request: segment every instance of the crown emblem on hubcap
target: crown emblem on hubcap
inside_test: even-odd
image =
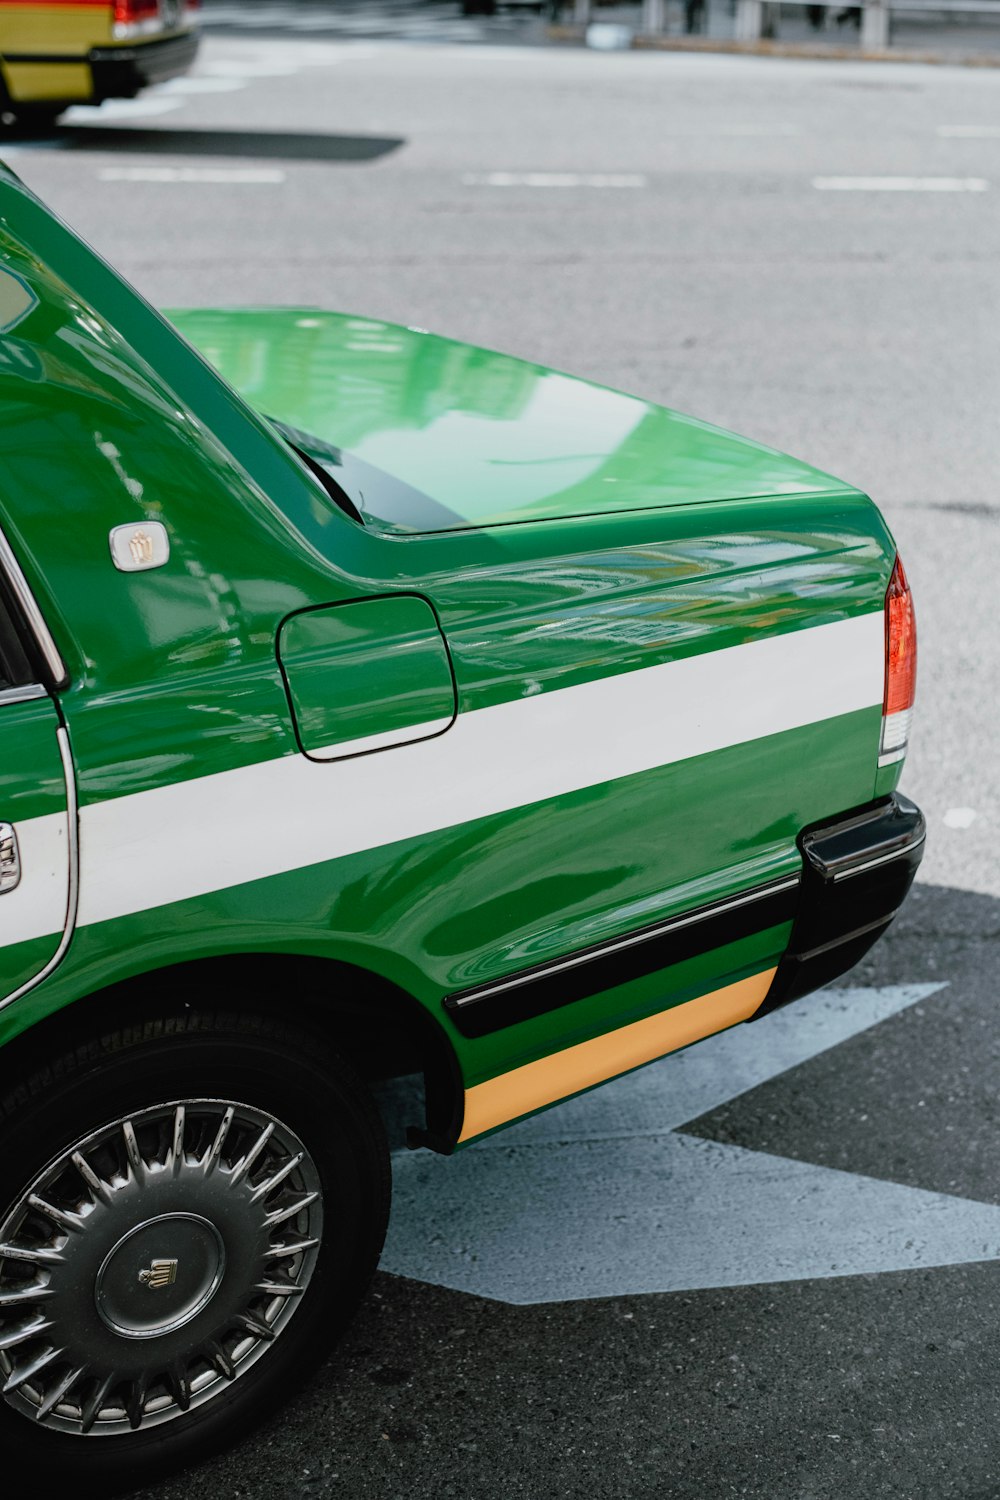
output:
[[[139,1271],[138,1280],[150,1289],[159,1289],[174,1284],[177,1276],[178,1262],[176,1258],[153,1259],[149,1267]]]

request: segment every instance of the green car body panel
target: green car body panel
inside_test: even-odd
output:
[[[0,272],[3,529],[64,660],[67,678],[43,698],[4,704],[1,813],[23,836],[23,885],[0,901],[4,1042],[124,981],[204,960],[271,953],[331,961],[328,1008],[369,975],[420,1011],[450,1067],[430,1139],[442,1150],[757,1010],[789,946],[793,912],[764,902],[761,921],[670,952],[647,972],[601,968],[600,951],[691,912],[795,884],[803,869],[801,830],[889,795],[901,761],[879,766],[884,674],[884,603],[896,550],[878,510],[858,491],[774,451],[614,391],[409,329],[308,310],[156,314],[10,175],[0,174]],[[464,1024],[462,998],[595,952],[599,965],[551,1004],[512,1006],[508,1025]],[[79,808],[79,909],[61,960],[33,988],[64,936],[50,918],[66,844],[67,798],[55,736],[60,723],[69,735]],[[110,530],[164,524],[171,552],[163,567],[121,573],[108,552]],[[33,829],[47,837],[48,895],[28,879]]]

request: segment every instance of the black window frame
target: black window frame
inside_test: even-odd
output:
[[[0,675],[0,694],[20,691],[29,688],[52,692],[67,687],[69,680],[67,670],[39,606],[4,531],[0,525]]]

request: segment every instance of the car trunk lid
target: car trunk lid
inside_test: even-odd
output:
[[[653,403],[518,359],[375,320],[309,310],[267,309],[172,312],[177,327],[259,413],[277,423],[289,440],[320,464],[360,511],[367,527],[389,533],[425,533],[626,512],[761,496],[824,493],[849,488],[841,482],[775,450]]]

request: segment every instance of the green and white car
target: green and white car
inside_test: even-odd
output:
[[[527,1114],[779,1005],[845,971],[888,924],[909,888],[925,836],[920,812],[897,792],[913,698],[916,636],[909,590],[883,517],[859,491],[782,454],[622,393],[406,328],[314,310],[155,312],[8,172],[0,170],[0,964],[0,1431],[7,1459],[101,1483],[131,1483],[212,1450],[266,1416],[320,1358],[356,1306],[378,1260],[389,1206],[389,1164],[371,1081],[422,1070],[427,1104],[410,1141],[446,1154]]]

